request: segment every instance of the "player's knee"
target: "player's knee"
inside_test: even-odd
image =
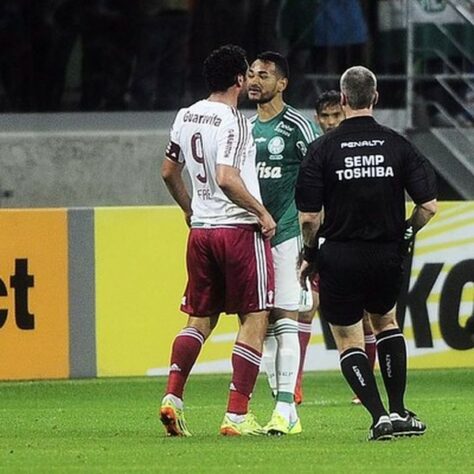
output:
[[[298,315],[298,322],[309,324],[311,323],[314,318],[316,312],[316,308],[313,307],[312,309],[308,311],[300,312]]]
[[[268,313],[264,312],[254,313],[241,316],[240,319],[241,324],[238,337],[238,340],[260,351],[262,350],[268,324]]]
[[[370,319],[373,329],[373,331],[376,335],[387,330],[398,329],[399,327],[398,323],[396,319],[395,311],[394,310],[383,315],[370,313]]]
[[[202,317],[190,316],[188,319],[187,327],[191,327],[199,331],[203,336],[206,341],[217,324],[218,320],[218,315],[214,316],[210,316]]]

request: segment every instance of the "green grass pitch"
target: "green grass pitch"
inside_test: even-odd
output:
[[[303,434],[296,436],[277,438],[261,437],[231,438],[220,437],[217,433],[225,408],[229,375],[195,375],[191,377],[186,396],[186,415],[193,438],[166,438],[156,415],[165,382],[164,378],[121,378],[74,381],[32,382],[0,382],[0,473],[73,472],[102,473],[112,472],[133,473],[170,472],[199,473],[229,472],[296,473],[302,472],[359,473],[393,472],[398,473],[474,473],[474,369],[410,371],[407,403],[429,426],[424,437],[374,443],[366,441],[369,417],[363,408],[350,405],[351,395],[340,373],[336,372],[307,373],[305,381],[305,403],[299,410],[303,425]],[[265,379],[260,376],[252,403],[252,408],[261,424],[269,420],[273,405]]]

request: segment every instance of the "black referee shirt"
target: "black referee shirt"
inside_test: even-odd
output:
[[[435,174],[430,164],[408,140],[393,130],[378,124],[371,115],[346,119],[335,129],[320,137],[310,145],[307,155],[300,168],[296,189],[296,201],[298,209],[303,212],[319,212],[324,205],[324,222],[319,235],[329,240],[342,241],[354,240],[387,242],[401,239],[405,225],[405,189],[416,204],[420,204],[435,199],[437,194]]]

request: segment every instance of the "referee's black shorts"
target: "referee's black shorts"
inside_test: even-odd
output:
[[[393,308],[399,296],[403,276],[402,259],[399,253],[399,245],[395,242],[386,243],[357,241],[349,242],[326,241],[322,244],[319,254],[320,292],[320,310],[323,317],[329,322],[336,325],[347,326],[354,324],[363,318],[363,309],[371,313],[384,314]]]

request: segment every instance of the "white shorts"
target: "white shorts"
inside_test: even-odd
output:
[[[272,248],[272,252],[275,274],[275,286],[274,307],[289,311],[297,311],[299,308],[301,293],[301,287],[299,283],[297,263],[299,253],[301,246],[301,237],[294,237]]]

